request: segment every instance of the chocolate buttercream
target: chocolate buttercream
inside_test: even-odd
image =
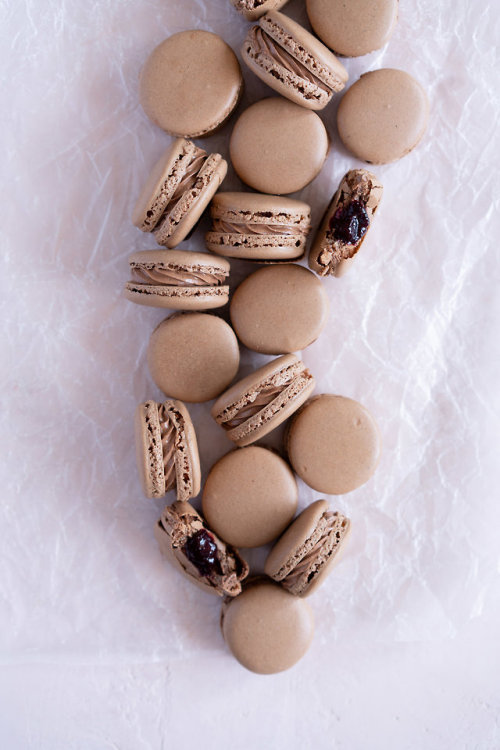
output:
[[[176,475],[175,456],[176,452],[175,441],[176,429],[167,411],[161,404],[158,411],[159,415],[161,438],[163,459],[165,478],[165,493],[176,487]]]
[[[286,224],[273,224],[250,222],[241,222],[235,223],[226,221],[222,219],[214,219],[212,231],[227,234],[247,234],[264,235],[268,234],[283,235],[296,235],[303,236],[307,235],[308,228]]]
[[[172,267],[159,267],[155,264],[131,264],[132,276],[132,281],[139,283],[180,286],[216,286],[222,284],[226,278],[226,275],[222,273],[210,273],[199,270],[194,270],[186,271],[180,268]]]

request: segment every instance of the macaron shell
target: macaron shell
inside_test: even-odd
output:
[[[351,525],[350,522],[348,528],[343,538],[339,548],[324,561],[319,569],[300,595],[302,597],[308,597],[312,594],[322,585],[333,569],[340,561],[346,548],[346,543],[351,533]]]
[[[277,10],[283,7],[289,0],[264,0],[261,4],[256,7],[251,6],[255,4],[250,0],[230,0],[232,4],[247,20],[252,21],[257,19],[266,13],[271,10]]]
[[[288,526],[296,511],[298,499],[298,488],[293,474],[287,463],[275,452],[259,446],[251,446],[247,448],[236,449],[222,457],[212,468],[207,478],[203,492],[202,501],[203,513],[209,526],[225,541],[237,547],[257,547],[268,543],[277,537]]]
[[[387,43],[393,32],[397,21],[398,13],[398,0],[343,0],[306,0],[307,13],[311,24],[315,32],[324,43],[338,54],[349,57],[360,56],[379,49]]]
[[[427,126],[429,115],[429,104],[427,96],[421,85],[410,75],[404,71],[393,69],[382,69],[364,74],[347,92],[340,103],[337,115],[337,123],[340,138],[346,147],[358,158],[374,164],[390,163],[403,157],[417,145],[423,136]]]
[[[169,214],[157,227],[153,233],[158,244],[164,245],[168,248],[174,248],[183,241],[196,224],[214,196],[227,173],[227,162],[218,154],[210,154],[199,173],[195,186],[184,194]]]
[[[323,285],[315,275],[301,266],[293,264],[265,267],[251,274],[238,287],[232,297],[230,311],[232,325],[240,341],[249,348],[264,354],[276,354],[289,353],[304,349],[316,340],[326,325],[329,311],[329,299]]]
[[[149,498],[159,498],[165,494],[165,478],[160,428],[157,402],[149,401],[137,405],[134,417],[134,424],[136,459],[139,475],[145,496]]]
[[[261,674],[271,674],[283,671],[291,667],[301,659],[307,651],[311,643],[314,629],[314,621],[312,611],[305,601],[293,596],[271,581],[262,580],[246,587],[240,595],[224,604],[221,619],[221,628],[226,643],[237,660],[249,670]]]
[[[286,235],[262,235],[258,236],[254,234],[225,234],[214,232],[207,232],[205,240],[207,249],[214,253],[225,257],[236,258],[258,262],[263,262],[299,260],[304,255],[306,243],[305,236],[299,240]]]
[[[182,452],[183,455],[178,456],[176,460],[176,475],[177,497],[178,501],[186,501],[198,495],[201,488],[201,472],[198,445],[196,434],[190,415],[185,405],[180,400],[173,400],[172,405],[180,414],[183,421],[183,435],[177,450]]]
[[[353,491],[368,481],[375,471],[380,460],[381,452],[381,441],[378,427],[373,417],[364,406],[349,398],[330,394],[321,394],[310,400],[294,418],[288,429],[286,440],[286,446],[289,459],[295,471],[309,486],[318,491],[333,495],[342,494]]]
[[[162,155],[153,168],[136,203],[132,216],[132,223],[144,232],[150,232],[154,229],[170,199],[181,179],[195,152],[195,144],[188,140],[181,138],[175,141]]]
[[[238,103],[243,87],[243,81],[239,64],[234,52],[218,35],[202,30],[189,30],[172,35],[155,48],[143,67],[140,77],[140,101],[145,112],[152,121],[167,132],[176,136],[195,137],[208,135],[221,126],[230,115]]]
[[[230,140],[230,155],[235,170],[242,181],[262,193],[275,194],[286,194],[302,189],[319,174],[327,155],[329,144],[327,132],[323,123],[317,114],[283,98],[269,98],[258,101],[242,113],[235,125]]]
[[[266,560],[264,570],[267,575],[273,578],[278,575],[279,571],[296,555],[298,551],[313,534],[322,515],[329,509],[329,505],[326,500],[322,499],[312,503],[303,510],[293,521],[273,547]]]
[[[198,287],[190,288],[178,286],[164,286],[137,284],[136,285],[128,281],[124,293],[125,298],[137,304],[159,308],[188,311],[215,309],[226,305],[229,300],[229,286],[209,287]]]
[[[187,312],[174,314],[165,320],[153,331],[148,348],[148,362],[151,375],[155,383],[166,395],[188,402],[204,402],[216,397],[226,388],[236,375],[239,364],[239,349],[237,339],[230,326],[223,319],[204,313]]]

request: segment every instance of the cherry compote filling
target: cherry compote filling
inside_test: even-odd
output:
[[[358,200],[354,200],[349,203],[338,208],[330,219],[329,226],[329,230],[335,240],[338,240],[347,244],[357,244],[367,231],[370,221],[364,204]]]
[[[183,548],[184,553],[189,560],[198,570],[202,575],[207,577],[213,574],[221,574],[221,568],[218,556],[217,547],[213,537],[206,529],[201,529],[187,540]]]

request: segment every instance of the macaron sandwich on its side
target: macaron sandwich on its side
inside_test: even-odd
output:
[[[249,21],[255,20],[269,11],[273,10],[277,10],[283,7],[289,0],[230,0],[231,4]]]
[[[292,523],[272,549],[266,561],[265,573],[291,593],[300,596],[308,596],[325,578],[339,558],[341,551],[350,532],[350,521],[340,513],[330,510],[327,500],[318,500],[307,507]]]
[[[227,260],[210,254],[172,250],[168,252],[161,250],[153,250],[134,253],[129,259],[132,280],[125,284],[125,298],[138,304],[164,308],[187,310],[204,310],[223,306],[229,301],[229,286],[222,283],[228,280],[230,266]]]
[[[206,235],[206,245],[209,250],[219,255],[240,258],[259,262],[287,260],[296,260],[303,255],[307,236],[310,229],[310,206],[304,202],[279,196],[240,192],[219,192],[213,198],[210,211],[213,222],[212,229]]]
[[[364,169],[356,169],[348,172],[344,176],[325,213],[309,253],[309,267],[321,276],[340,276],[348,270],[350,260],[359,250],[382,198],[383,187],[375,175]]]
[[[283,96],[300,105],[315,110],[321,110],[328,104],[334,93],[343,90],[348,79],[348,73],[332,52],[315,37],[293,20],[279,12],[271,11],[260,18],[259,24],[250,29],[242,48],[242,57],[250,69],[263,81]]]
[[[272,361],[236,383],[227,391],[220,396],[213,406],[211,412],[215,421],[225,429],[229,438],[240,447],[248,445],[267,434],[284,421],[304,403],[314,390],[315,380],[302,361],[292,354],[287,354]]]
[[[188,234],[197,222],[225,177],[227,170],[227,163],[220,154],[209,154],[189,140],[181,138],[175,141],[159,160],[152,171],[134,208],[132,221],[142,232],[153,232],[158,244],[171,248],[176,247]]]
[[[236,597],[241,591],[241,581],[247,577],[249,570],[248,565],[235,548],[227,544],[208,528],[199,513],[188,502],[176,502],[166,507],[155,527],[155,537],[162,553],[169,560],[185,575],[203,589],[220,596]]]
[[[200,492],[201,475],[198,449],[195,431],[188,411],[182,402],[175,400],[168,400],[161,404],[150,400],[137,406],[135,414],[135,431],[137,464],[144,493],[148,498],[158,498],[163,496],[169,491],[175,489],[179,500],[187,500]]]

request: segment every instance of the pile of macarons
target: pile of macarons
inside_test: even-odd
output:
[[[356,257],[379,206],[384,188],[373,172],[355,167],[342,177],[319,226],[312,228],[309,204],[286,196],[307,186],[322,169],[331,140],[318,113],[346,87],[349,73],[337,56],[361,56],[386,44],[397,22],[398,0],[305,0],[313,34],[279,11],[287,0],[229,0],[253,24],[240,49],[245,65],[278,94],[253,103],[236,119],[228,145],[233,167],[249,192],[221,192],[228,165],[224,157],[193,143],[217,131],[231,116],[242,97],[243,76],[235,53],[218,35],[201,30],[182,31],[167,38],[149,55],[140,75],[140,101],[147,116],[175,139],[155,165],[136,203],[132,219],[138,229],[152,234],[159,248],[133,253],[124,295],[134,303],[173,310],[152,332],[147,353],[150,376],[166,398],[161,404],[151,399],[138,405],[135,416],[137,462],[144,493],[150,499],[173,493],[153,532],[162,552],[193,584],[222,597],[221,628],[228,647],[241,664],[257,673],[274,673],[289,668],[306,653],[313,635],[313,611],[305,599],[324,582],[341,555],[352,523],[321,497],[296,515],[299,500],[296,475],[319,494],[338,495],[354,491],[370,479],[380,460],[381,442],[376,420],[362,404],[338,394],[315,394],[315,377],[296,354],[320,337],[328,319],[329,302],[322,277],[344,275]],[[403,157],[418,144],[428,124],[428,98],[420,85],[410,74],[393,68],[367,72],[344,93],[336,115],[340,140],[355,157],[371,164],[389,163]],[[186,404],[210,402],[210,415],[234,446],[209,471],[198,510],[189,502],[202,491],[198,438]],[[194,229],[207,208],[213,222],[205,237],[206,254],[178,247]],[[238,377],[241,346],[273,358],[249,375]],[[263,575],[252,576],[241,550],[271,545]],[[230,294],[230,265],[241,260],[262,264]],[[260,440],[286,421],[282,452],[267,448]],[[230,324],[218,315],[205,312],[229,304]],[[309,246],[309,269],[297,263],[303,258],[311,229],[315,230]]]

